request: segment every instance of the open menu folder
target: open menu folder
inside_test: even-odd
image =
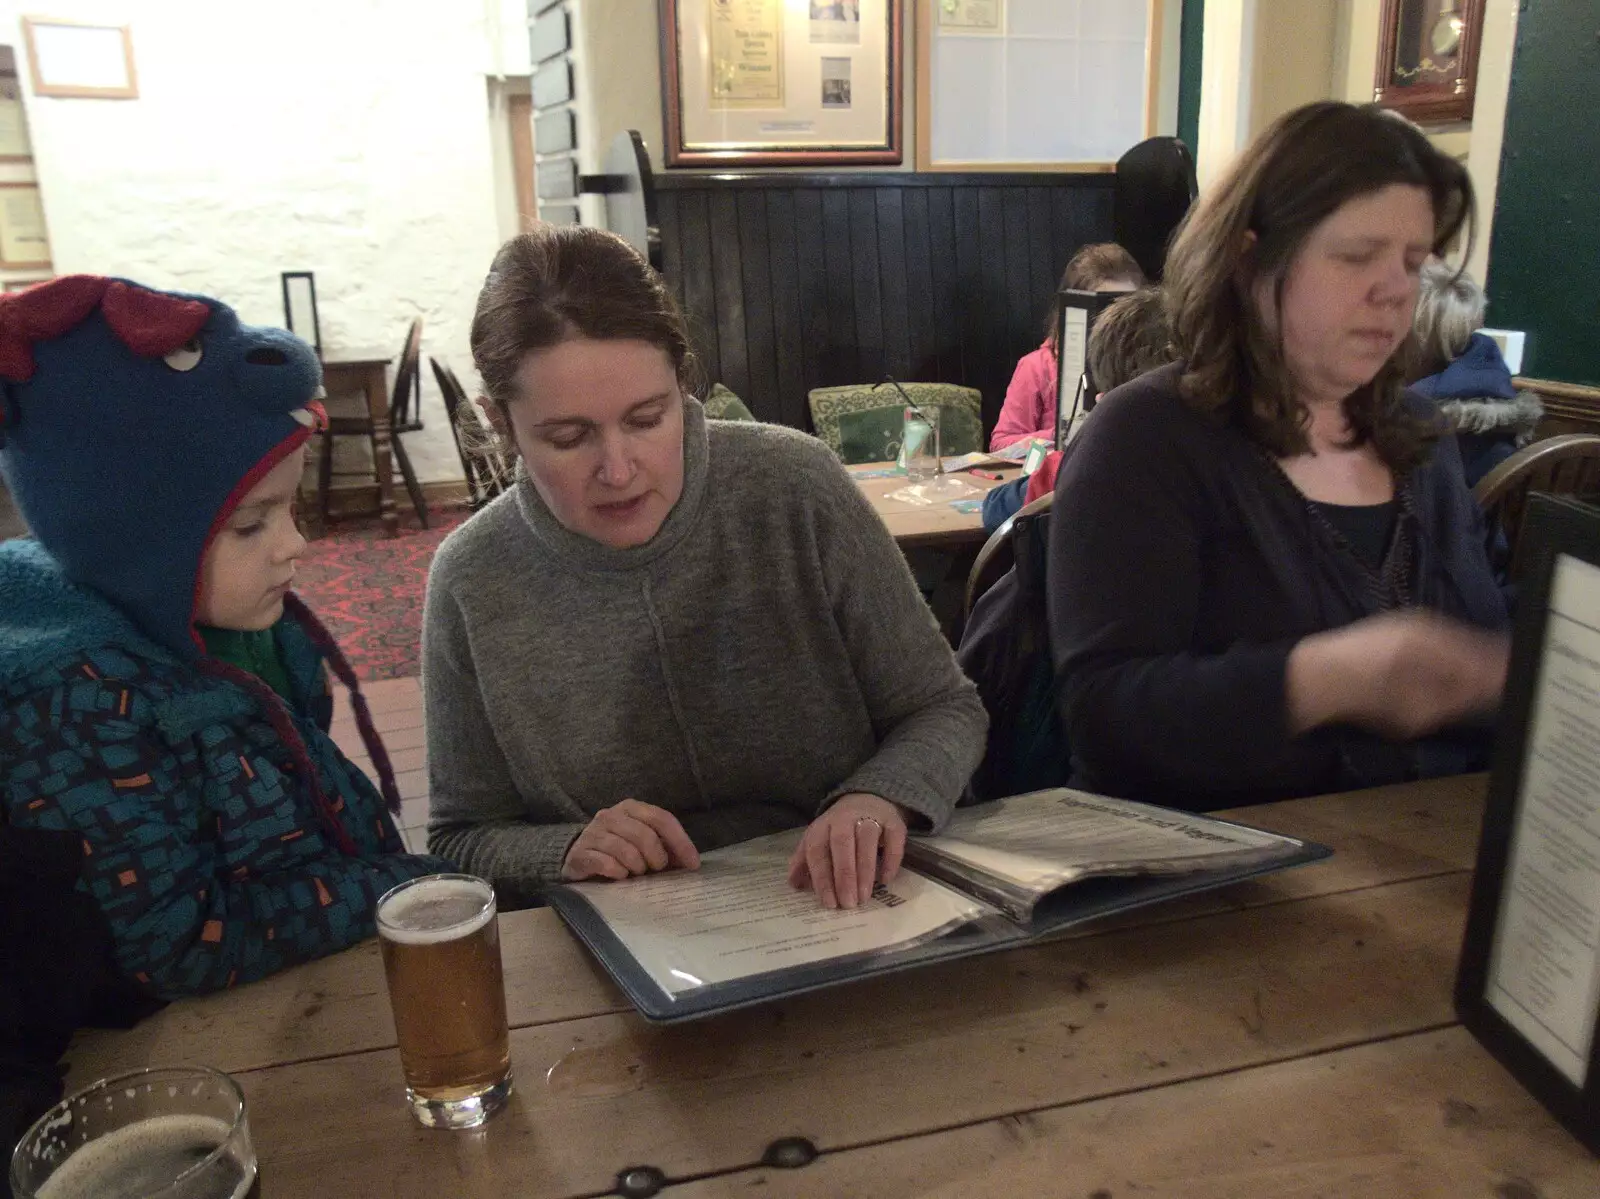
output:
[[[1020,945],[1088,920],[1329,856],[1328,848],[1215,818],[1056,788],[958,810],[942,835],[909,838],[904,868],[890,885],[878,885],[870,902],[853,910],[825,910],[812,892],[791,889],[785,868],[802,831],[779,833],[702,854],[699,871],[676,870],[617,882],[584,882],[553,887],[547,899],[647,1019],[664,1023],[685,1020],[912,966]]]

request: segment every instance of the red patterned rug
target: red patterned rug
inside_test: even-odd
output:
[[[430,507],[433,528],[425,530],[403,523],[398,538],[386,539],[376,518],[332,523],[326,536],[310,543],[298,564],[295,590],[325,624],[362,680],[416,676],[420,671],[420,632],[427,571],[435,550],[446,535],[471,514],[465,507]]]

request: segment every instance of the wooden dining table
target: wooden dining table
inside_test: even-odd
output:
[[[1334,848],[1329,860],[1083,927],[1050,942],[858,983],[686,1025],[654,1027],[641,1020],[548,909],[502,914],[501,925],[516,1091],[506,1110],[472,1133],[429,1131],[414,1124],[406,1108],[379,953],[372,942],[228,993],[176,1003],[130,1031],[83,1034],[70,1052],[70,1086],[144,1064],[204,1063],[234,1073],[245,1090],[266,1197],[591,1196],[616,1193],[621,1174],[649,1167],[674,1199],[741,1196],[1010,1197],[1434,1196],[1539,1199],[1600,1195],[1600,1166],[1457,1023],[1450,1000],[1486,783],[1476,775],[1258,806],[1233,815]]]
[[[917,548],[969,549],[975,552],[987,538],[980,511],[971,505],[956,506],[949,502],[926,504],[891,497],[893,493],[907,487],[910,481],[902,474],[886,474],[896,466],[892,461],[848,467],[861,489],[902,549]],[[984,476],[968,470],[950,475],[972,490],[963,499],[980,501],[993,488],[1020,476],[1020,465],[1007,463],[983,466]],[[1001,479],[988,478],[987,474],[999,474]]]

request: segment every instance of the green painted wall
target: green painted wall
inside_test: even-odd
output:
[[[1524,0],[1519,14],[1487,284],[1490,326],[1527,331],[1527,344],[1521,372],[1528,376],[1600,386],[1600,5],[1593,0]]]
[[[1203,32],[1205,0],[1183,0],[1180,30],[1180,63],[1179,70],[1177,136],[1184,141],[1192,153],[1198,155],[1198,129],[1201,95],[1201,75],[1203,51]]]

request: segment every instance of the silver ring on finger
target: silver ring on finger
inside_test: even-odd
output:
[[[875,826],[881,835],[883,828],[882,824],[874,818],[869,816],[861,816],[856,819],[855,823],[855,827],[859,828],[864,823],[870,823]]]

